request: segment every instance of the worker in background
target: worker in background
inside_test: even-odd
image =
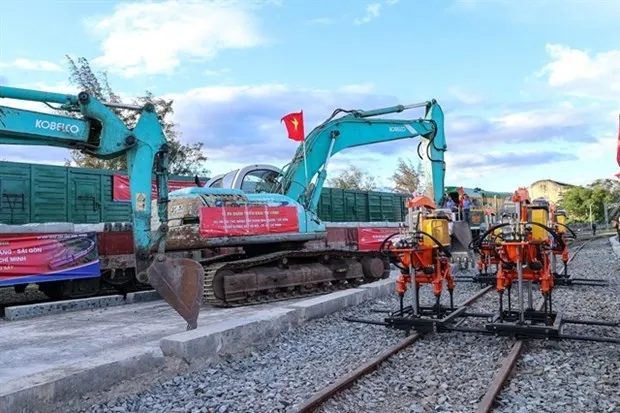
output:
[[[620,241],[620,219],[616,219],[618,220],[613,220],[613,227],[616,229],[618,241]]]
[[[593,236],[597,235],[596,234],[596,230],[597,226],[595,222],[592,222],[592,228]]]
[[[470,211],[471,205],[471,201],[468,195],[466,193],[463,198],[463,203],[464,221],[469,222]]]
[[[446,204],[446,208],[450,209],[452,211],[455,207],[455,202],[451,199],[453,198],[448,197]]]

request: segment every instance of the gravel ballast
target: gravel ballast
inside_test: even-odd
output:
[[[321,389],[337,380],[342,375],[354,369],[387,348],[396,344],[404,338],[404,332],[383,327],[343,321],[343,316],[381,320],[384,314],[371,311],[377,309],[397,309],[398,300],[395,295],[386,298],[369,301],[320,319],[308,322],[291,332],[283,334],[270,345],[243,358],[226,361],[189,373],[181,374],[151,386],[140,393],[74,410],[67,408],[65,412],[77,411],[90,413],[127,412],[171,413],[178,412],[200,413],[205,412],[286,412]],[[470,284],[460,285],[454,297],[456,305],[474,294],[480,288]],[[429,304],[434,303],[430,285],[422,291],[422,297]],[[449,301],[447,291],[442,302],[447,305]]]
[[[404,332],[388,330],[384,327],[345,322],[346,316],[379,320],[384,316],[371,310],[398,307],[396,294],[386,298],[371,301],[307,323],[293,331],[282,335],[267,347],[253,352],[250,356],[221,362],[151,384],[137,393],[101,402],[101,395],[91,395],[81,402],[80,409],[67,407],[63,412],[109,413],[114,412],[183,412],[194,413],[217,412],[293,412],[298,404],[404,338]],[[375,371],[321,406],[319,412],[452,412],[473,412],[515,340],[467,333],[443,333],[425,337],[384,363]],[[503,390],[494,411],[503,413],[564,412],[620,412],[620,394],[616,391],[620,381],[620,345],[583,342],[546,342],[532,340],[527,344],[507,385]],[[570,318],[618,320],[620,287],[613,285],[608,287],[575,286],[555,288],[553,309],[562,311]],[[616,281],[618,259],[613,255],[608,239],[592,240],[576,257],[568,271],[577,277],[604,278]],[[565,333],[620,336],[620,329],[576,325],[567,327]],[[472,311],[489,312],[497,310],[497,294],[492,290],[472,306]],[[456,305],[472,295],[481,287],[468,283],[457,283]],[[431,285],[421,290],[423,303],[433,304]],[[469,319],[463,326],[480,326],[484,320]],[[534,303],[539,302],[540,294],[535,288]],[[447,305],[448,298],[445,292],[442,302]],[[516,295],[513,295],[513,306],[517,305]]]
[[[532,341],[527,346],[517,364],[515,373],[501,395],[501,401],[497,404],[496,412],[507,413],[561,412],[565,413],[602,412],[620,412],[620,394],[617,389],[620,384],[620,345],[575,341],[550,342]],[[572,319],[616,321],[620,318],[620,288],[618,284],[618,259],[612,251],[607,238],[591,240],[569,265],[569,274],[583,278],[600,278],[609,280],[611,284],[606,287],[578,286],[556,288],[553,295],[554,308]],[[567,334],[620,337],[620,328],[601,327],[578,325],[567,325],[564,332]]]

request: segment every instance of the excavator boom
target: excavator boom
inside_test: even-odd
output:
[[[310,211],[316,212],[322,188],[326,178],[328,162],[333,155],[345,149],[385,142],[420,137],[428,141],[429,147],[427,155],[432,163],[433,187],[433,196],[436,203],[440,204],[445,188],[445,170],[444,153],[447,149],[444,132],[444,115],[442,109],[435,100],[407,105],[400,105],[367,111],[338,109],[324,122],[312,130],[305,140],[305,145],[300,145],[292,161],[274,192],[281,192],[301,203]],[[425,108],[424,118],[410,120],[377,118],[377,116],[398,113],[415,108]],[[317,175],[316,183],[309,189],[306,185]],[[339,118],[334,117],[341,112],[347,114]]]
[[[54,93],[10,87],[0,87],[0,99],[5,98],[44,103],[58,111],[79,114],[80,117],[58,115],[0,106],[0,144],[50,146],[79,150],[86,154],[101,159],[111,159],[126,155],[130,184],[134,246],[137,278],[143,282],[149,282],[171,306],[181,314],[188,323],[188,328],[196,328],[204,274],[201,265],[189,259],[171,260],[164,255],[168,230],[168,145],[153,104],[148,103],[142,107],[122,105],[113,105],[114,107],[140,111],[141,115],[136,125],[131,129],[110,109],[111,105],[100,101],[85,91],[75,95]],[[151,230],[151,194],[153,170],[155,174],[158,191],[157,201],[159,225],[155,232]],[[200,286],[197,291],[194,287],[187,290],[186,285]]]

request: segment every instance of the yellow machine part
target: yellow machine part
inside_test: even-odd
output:
[[[546,226],[548,222],[548,211],[544,209],[531,209],[531,222],[538,223]],[[536,241],[544,241],[547,237],[547,232],[545,229],[535,225],[532,225],[532,239]]]
[[[502,233],[502,229],[504,228],[496,228],[492,233],[495,238],[494,237],[496,245],[497,244],[501,244],[501,238],[498,236]]]
[[[449,232],[449,225],[446,219],[426,217],[422,223],[422,231],[433,236],[436,239],[444,246],[449,247],[451,244],[451,240]],[[423,245],[430,247],[436,245],[434,241],[427,236],[423,236]]]
[[[557,227],[557,232],[561,234],[565,233],[566,232],[566,228],[563,226],[566,225],[566,216],[564,215],[557,215],[556,218],[557,223],[559,224]]]

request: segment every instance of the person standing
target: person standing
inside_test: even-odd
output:
[[[466,193],[463,198],[463,206],[464,220],[469,223],[470,210],[471,206],[471,200],[470,200],[468,195]]]

